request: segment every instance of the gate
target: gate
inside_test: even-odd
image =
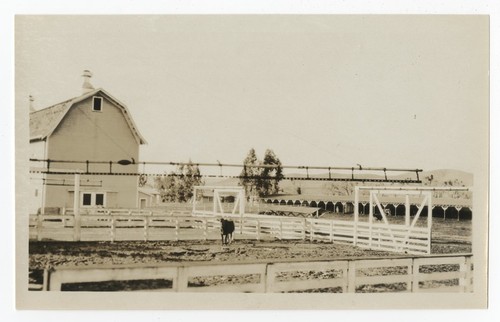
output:
[[[361,247],[382,250],[411,253],[415,254],[422,253],[431,254],[432,209],[432,193],[427,189],[419,187],[403,187],[396,189],[392,188],[380,187],[357,186],[355,189],[355,229],[354,244]],[[405,215],[404,224],[396,220],[390,220],[381,201],[385,199],[405,204]],[[367,222],[360,221],[359,210],[359,202],[361,194],[365,191],[369,194],[369,202],[370,208]],[[417,204],[417,212],[412,216],[410,212],[410,199],[412,199],[412,203]],[[427,219],[425,222],[421,219],[423,211],[426,207],[427,211]],[[379,218],[375,223],[374,219],[375,217]]]

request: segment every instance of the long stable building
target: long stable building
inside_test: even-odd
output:
[[[294,195],[288,194],[286,195],[278,195],[262,198],[265,203],[281,205],[315,207],[328,211],[340,213],[350,213],[354,212],[354,196],[336,196],[314,195]],[[433,217],[451,218],[460,219],[468,219],[472,218],[472,199],[456,198],[433,198]],[[382,206],[386,209],[393,215],[400,215],[405,213],[405,207],[404,202],[396,198],[386,197],[381,200]],[[369,210],[369,199],[361,197],[359,203],[360,214],[366,214]],[[410,200],[410,212],[414,213],[419,205],[417,201]]]

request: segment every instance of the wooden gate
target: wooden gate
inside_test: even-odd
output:
[[[355,189],[355,229],[354,244],[361,247],[373,249],[401,252],[416,254],[423,253],[431,254],[432,209],[432,193],[424,188],[418,187],[402,187],[398,189],[382,187],[371,187],[357,186]],[[391,198],[397,200],[405,205],[405,218],[404,223],[394,222],[389,221],[385,208],[381,202],[382,198]],[[359,206],[360,194],[366,190],[369,194],[369,200],[370,208],[367,222],[360,221],[359,210]],[[412,217],[410,205],[410,198],[415,203],[419,204],[417,211]],[[427,219],[425,223],[421,219],[423,211],[427,207]],[[375,221],[376,216],[380,219]]]

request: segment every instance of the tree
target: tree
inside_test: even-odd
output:
[[[271,194],[275,194],[279,192],[279,183],[284,177],[282,172],[281,163],[279,159],[272,150],[268,149],[265,152],[264,159],[262,163],[264,165],[277,166],[275,167],[263,167],[262,170],[260,179],[257,186],[260,196],[266,196]]]
[[[334,195],[345,196],[349,196],[353,194],[355,184],[352,182],[347,181],[344,181],[340,182],[335,182],[331,184],[330,188],[330,192]]]
[[[247,155],[243,163],[244,167],[240,175],[241,176],[240,183],[243,186],[248,197],[263,197],[271,194],[275,194],[279,192],[279,183],[284,177],[281,166],[281,162],[272,150],[268,149],[266,151],[263,161],[258,160],[254,149],[252,148]],[[260,167],[258,166],[275,166],[277,167]]]
[[[166,174],[164,175],[155,177],[154,182],[155,188],[159,191],[161,198],[163,202],[171,201],[175,201],[176,197],[175,188],[175,174],[176,173],[172,172],[168,175]]]
[[[257,167],[258,163],[257,157],[254,148],[251,148],[243,162],[244,167],[240,175],[240,184],[244,187],[247,198],[251,196],[257,195],[256,189],[257,183],[257,178],[260,174],[260,169]]]
[[[155,178],[155,186],[160,193],[163,201],[176,202],[188,202],[193,196],[193,192],[194,186],[201,185],[203,184],[198,166],[194,165],[190,159],[188,164],[179,165],[176,172],[172,171],[170,174],[161,176]]]

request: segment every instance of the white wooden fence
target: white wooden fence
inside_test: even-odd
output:
[[[320,289],[325,292],[355,293],[360,292],[457,292],[461,293],[473,291],[472,274],[472,255],[468,254],[458,255],[433,255],[414,257],[394,257],[382,259],[351,259],[299,261],[261,262],[246,263],[242,262],[230,263],[198,262],[177,263],[158,265],[57,267],[45,271],[43,291],[63,291],[65,285],[77,283],[97,283],[109,281],[154,280],[171,280],[170,287],[153,290],[157,291],[184,292],[290,292]],[[204,283],[195,283],[204,279]]]
[[[217,217],[202,215],[193,216],[147,212],[114,212],[109,210],[91,214],[82,214],[78,221],[71,215],[30,215],[29,231],[31,240],[93,241],[147,240],[203,240],[220,238],[220,223]],[[347,243],[366,248],[400,252],[412,254],[429,254],[431,242],[430,228],[408,227],[397,225],[388,225],[381,223],[367,223],[325,219],[272,216],[246,214],[242,217],[238,216],[231,217],[235,224],[235,238],[255,239],[259,240],[268,238],[314,240],[337,243]]]

